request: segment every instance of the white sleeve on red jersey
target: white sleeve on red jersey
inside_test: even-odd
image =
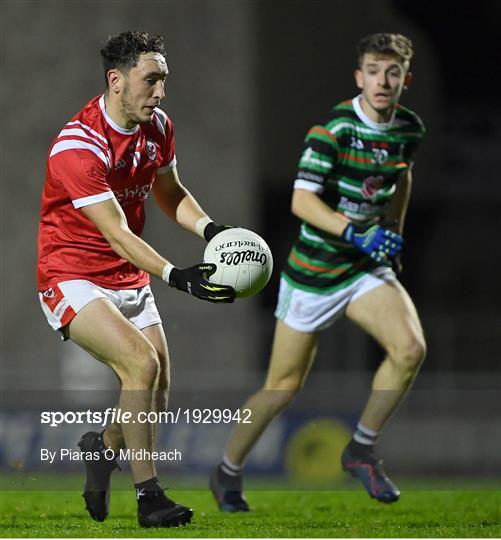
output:
[[[108,152],[108,144],[106,138],[88,126],[78,121],[68,123],[58,136],[49,154],[48,165],[50,174],[62,183],[72,201],[74,207],[79,208],[113,198],[114,194],[107,181],[110,162]]]
[[[164,144],[162,150],[162,162],[158,171],[159,174],[165,173],[173,168],[177,165],[177,161],[175,153],[175,149],[174,130],[172,122],[164,111],[156,107],[154,116],[155,120],[155,124],[159,130],[165,136]]]

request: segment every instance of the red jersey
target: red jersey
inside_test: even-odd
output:
[[[82,207],[115,197],[125,213],[129,227],[138,237],[142,233],[145,219],[144,204],[158,171],[163,172],[176,166],[175,147],[172,122],[162,110],[156,108],[151,123],[140,124],[131,129],[121,128],[110,118],[105,109],[104,95],[91,100],[64,128],[50,146],[42,198],[38,242],[37,282],[39,291],[43,291],[62,281],[76,279],[86,279],[100,286],[112,289],[139,288],[149,283],[149,274],[137,268],[114,252],[108,242],[93,223],[80,211]]]

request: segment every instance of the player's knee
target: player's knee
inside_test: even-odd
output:
[[[155,351],[150,351],[150,353],[143,358],[140,363],[140,369],[138,375],[139,381],[143,383],[143,385],[151,388],[157,383],[160,370],[160,363],[157,355]]]
[[[424,360],[426,353],[426,343],[423,336],[411,336],[397,347],[395,358],[403,369],[410,372],[415,372],[421,365]]]
[[[156,350],[151,346],[146,345],[142,347],[137,347],[133,354],[131,354],[127,360],[127,364],[124,368],[121,377],[123,383],[131,387],[150,388],[158,384],[160,372],[160,362]]]

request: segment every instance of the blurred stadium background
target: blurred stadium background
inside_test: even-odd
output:
[[[304,134],[313,122],[339,100],[354,96],[355,44],[361,36],[379,30],[408,34],[415,43],[414,84],[402,101],[422,116],[429,132],[416,160],[414,191],[408,215],[402,280],[416,302],[428,340],[428,357],[411,394],[384,434],[383,452],[393,474],[443,477],[492,477],[501,473],[501,402],[500,225],[501,203],[500,164],[501,118],[498,22],[501,18],[501,4],[493,0],[451,4],[385,0],[367,2],[272,0],[238,1],[87,1],[5,0],[1,3],[2,49],[2,184],[2,296],[1,307],[2,397],[0,459],[2,471],[60,470],[40,462],[39,447],[56,448],[75,444],[84,426],[41,427],[38,411],[99,409],[112,404],[116,385],[110,372],[69,343],[63,344],[46,323],[36,298],[35,267],[39,202],[48,145],[67,120],[103,88],[99,49],[106,35],[136,28],[165,36],[170,70],[163,107],[175,123],[179,175],[211,216],[219,222],[239,224],[265,236],[275,254],[276,270],[271,283],[262,295],[230,306],[211,306],[153,282],[157,303],[164,320],[172,357],[172,408],[235,408],[263,382],[274,325],[273,313],[279,270],[300,224],[289,213],[291,187]],[[319,355],[304,391],[290,410],[274,423],[248,461],[250,473],[311,481],[322,477],[333,483],[339,475],[334,458],[357,418],[368,391],[372,373],[381,356],[377,346],[346,322],[323,335]],[[206,474],[222,453],[229,426],[180,424],[162,428],[161,447],[181,449],[183,462],[171,465],[172,472]],[[150,201],[145,239],[180,266],[200,261],[204,244],[166,220]],[[61,470],[78,470],[78,464],[68,463]]]

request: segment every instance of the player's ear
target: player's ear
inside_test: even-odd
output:
[[[356,68],[354,72],[354,76],[356,84],[359,89],[363,89],[363,75],[360,69],[358,68]]]
[[[115,69],[112,69],[107,72],[107,77],[108,83],[110,90],[116,94],[120,91],[121,83],[121,77],[119,71]]]
[[[406,73],[404,80],[404,89],[408,89],[410,86],[413,80],[413,75],[410,71]]]

